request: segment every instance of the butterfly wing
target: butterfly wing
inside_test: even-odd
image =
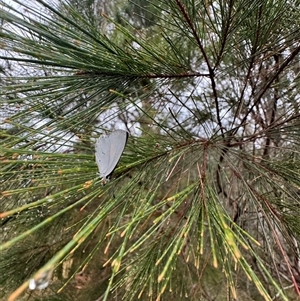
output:
[[[110,153],[109,160],[109,164],[107,169],[107,173],[106,177],[109,178],[113,172],[117,165],[123,152],[127,142],[128,136],[128,132],[126,131],[121,130],[117,130],[113,132],[112,132],[110,136],[109,137]]]
[[[119,161],[120,158],[124,150],[128,137],[128,132],[123,130],[117,130],[108,135],[104,135],[97,139],[95,146],[96,163],[97,163],[101,178],[106,179],[110,177]]]
[[[107,135],[101,135],[96,141],[95,148],[95,152],[96,162],[99,170],[100,176],[101,178],[105,178],[105,176],[108,164],[107,159],[108,161],[110,151],[109,148],[109,140]]]

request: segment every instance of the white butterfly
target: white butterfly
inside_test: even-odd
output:
[[[107,135],[102,135],[96,140],[95,149],[96,162],[99,170],[100,176],[103,180],[105,182],[109,180],[116,166],[117,165],[126,145],[128,137],[128,132],[123,130],[117,130]]]

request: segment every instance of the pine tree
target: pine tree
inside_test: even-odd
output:
[[[300,142],[299,91],[300,14],[298,1],[269,0],[201,1],[186,0],[86,1],[14,1],[0,1],[1,37],[1,72],[0,161],[0,209],[1,225],[0,298],[12,301],[21,295],[26,300],[226,300],[295,300],[300,296],[299,208],[300,164],[297,146]],[[127,130],[130,134],[125,150],[111,180],[104,185],[99,176],[94,153],[96,138],[119,128]]]

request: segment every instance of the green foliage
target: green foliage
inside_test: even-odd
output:
[[[25,299],[43,300],[183,300],[296,300],[300,286],[299,165],[300,124],[299,113],[299,1],[195,1],[191,0],[161,1],[57,1],[53,3],[37,0],[29,2],[13,0],[13,6],[1,0],[0,56],[9,68],[1,67],[0,148],[1,255],[0,296],[13,301],[26,290]],[[128,144],[111,181],[104,185],[98,175],[94,155],[94,144],[99,135],[121,127],[131,131]],[[28,291],[29,279],[36,281],[51,278],[48,289]]]

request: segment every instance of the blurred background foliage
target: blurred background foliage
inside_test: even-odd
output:
[[[0,1],[0,81],[1,89],[0,118],[0,253],[0,296],[2,300],[146,300],[297,300],[300,295],[300,230],[299,167],[300,121],[299,117],[300,23],[299,1],[267,0],[204,1],[182,0],[115,0],[21,1]],[[94,155],[95,139],[115,129],[126,129],[130,134],[127,145],[111,181],[103,186],[99,177]],[[46,288],[29,290],[28,285],[32,283],[45,284]]]

